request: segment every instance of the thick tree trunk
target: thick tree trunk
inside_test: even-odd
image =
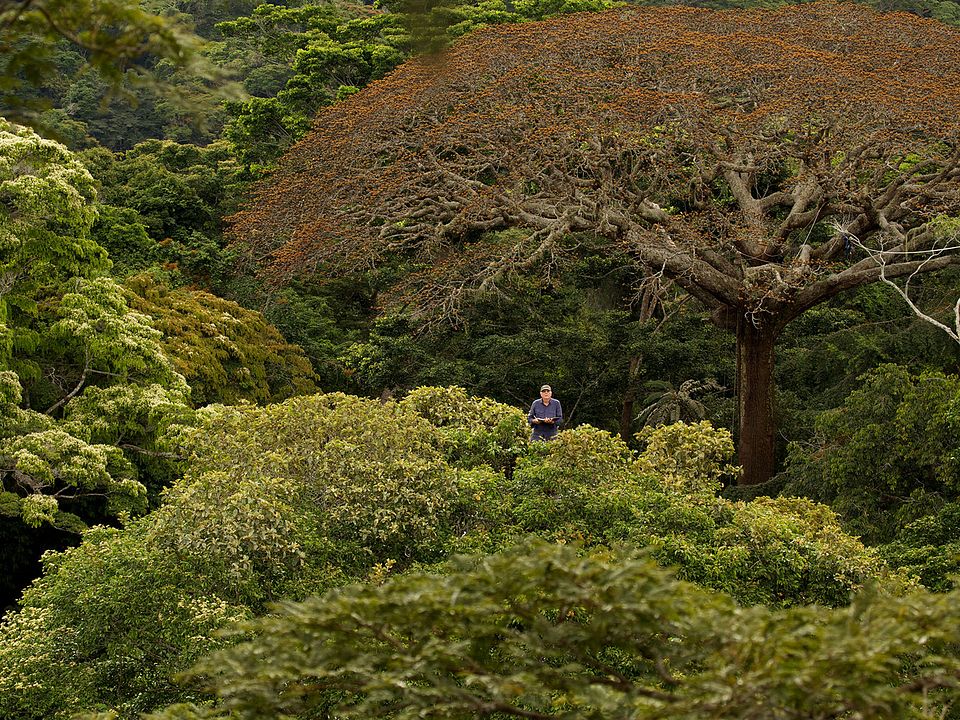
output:
[[[765,482],[772,477],[775,465],[775,440],[776,430],[774,412],[774,349],[777,332],[771,328],[757,327],[743,318],[737,328],[737,375],[739,435],[738,453],[743,472],[740,485],[753,485]]]

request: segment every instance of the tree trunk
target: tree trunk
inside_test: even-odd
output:
[[[630,358],[626,388],[622,404],[619,433],[621,437],[625,442],[629,442],[632,436],[632,430],[634,415],[634,410],[637,391],[636,382],[639,371],[641,359],[638,355]]]
[[[775,464],[775,442],[776,430],[774,412],[774,347],[777,334],[774,329],[763,327],[758,328],[744,318],[737,325],[737,404],[739,427],[738,455],[743,471],[740,481],[740,485],[754,485],[768,481],[773,475]]]
[[[619,431],[620,436],[625,442],[629,442],[632,436],[632,431],[637,390],[636,384],[642,360],[641,356],[632,356],[629,362],[628,376],[622,404]],[[642,284],[640,305],[637,318],[641,323],[652,319],[659,309],[662,317],[663,313],[663,297],[671,283],[664,283],[658,275],[652,274],[646,277]],[[659,325],[653,332],[657,332]]]

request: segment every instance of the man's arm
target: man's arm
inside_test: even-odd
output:
[[[557,399],[556,404],[555,413],[554,424],[559,425],[563,423],[563,416],[562,407],[559,401]]]
[[[534,401],[530,408],[527,419],[529,425],[532,426],[535,424],[539,424],[540,420],[536,417],[535,413],[536,401]]]

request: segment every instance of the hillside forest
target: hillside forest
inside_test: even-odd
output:
[[[345,718],[690,720],[960,718],[960,3],[950,0],[690,0],[376,0],[0,0],[0,718],[7,720],[330,720]],[[528,411],[546,382],[564,408],[560,432],[549,442],[532,442]]]

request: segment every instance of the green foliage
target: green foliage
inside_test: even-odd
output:
[[[6,405],[16,405],[22,400],[22,388],[20,385],[19,380],[15,373],[8,371],[0,371],[0,402]]]
[[[940,331],[915,319],[901,299],[887,287],[879,284],[861,288],[850,295],[811,309],[789,324],[777,348],[778,415],[782,421],[783,435],[791,440],[805,443],[813,435],[817,416],[824,411],[840,406],[850,393],[860,388],[862,375],[885,363],[895,363],[916,373],[927,371],[950,372],[956,368],[960,351],[947,338],[939,337]],[[931,276],[910,284],[917,300],[926,306],[938,305],[943,297],[951,298],[946,303],[952,307],[957,278],[953,271],[949,270],[936,277]]]
[[[549,444],[532,446],[504,486],[507,506],[495,549],[533,532],[562,541],[582,539],[590,543],[626,540],[654,548],[654,556],[664,564],[677,566],[679,576],[729,593],[742,602],[781,605],[814,602],[833,606],[846,604],[851,591],[879,578],[893,591],[910,585],[905,576],[888,572],[876,553],[844,533],[836,516],[828,508],[803,500],[762,498],[751,503],[726,501],[713,495],[719,478],[735,470],[729,464],[734,449],[728,432],[704,424],[661,427],[647,434],[647,450],[635,459],[623,441],[587,426],[564,432]]]
[[[160,246],[154,252],[157,261],[181,268],[189,277],[205,280],[207,284],[232,271],[226,268],[232,262],[219,245],[223,218],[231,213],[242,185],[241,171],[228,148],[223,142],[200,147],[168,141],[151,140],[122,153],[114,154],[101,149],[86,151],[81,156],[102,185],[103,201],[112,206],[136,211],[149,237]],[[124,266],[136,265],[141,259],[142,240],[134,248],[121,248],[118,258]],[[214,251],[212,255],[203,247],[211,241]],[[134,221],[133,216],[127,215],[123,221],[131,225]]]
[[[0,234],[0,312],[7,342],[0,359],[13,370],[1,375],[0,478],[3,489],[20,499],[14,504],[28,527],[47,521],[75,531],[79,515],[91,519],[146,509],[146,489],[136,470],[150,470],[150,463],[132,459],[152,450],[156,434],[166,421],[161,416],[183,417],[189,388],[162,351],[159,332],[150,327],[147,316],[129,310],[123,288],[103,274],[109,266],[104,250],[90,236],[98,211],[93,179],[80,162],[63,146],[6,123],[0,131],[0,192],[5,198]]]
[[[113,154],[101,148],[83,152],[84,161],[102,184],[103,199],[109,204],[92,232],[110,249],[118,276],[164,271],[164,284],[197,286],[249,308],[262,308],[268,320],[320,362],[337,357],[336,343],[348,332],[335,326],[334,317],[348,318],[354,313],[346,308],[354,291],[337,289],[326,295],[290,288],[277,293],[237,267],[234,251],[227,247],[222,234],[224,217],[232,213],[246,179],[228,144],[220,142],[203,147],[151,140],[123,153]],[[209,377],[192,376],[199,384],[197,402],[230,401],[229,377],[240,385],[236,397],[284,397],[292,392],[280,388],[299,385],[306,368],[269,366],[302,366],[296,352],[263,325],[257,314],[244,312],[232,305],[200,293],[160,291],[158,281],[142,279],[128,281],[128,285],[150,287],[143,302],[154,307],[161,326],[166,325],[189,346],[194,336],[204,348],[198,357],[215,353],[220,358],[212,364]],[[244,321],[232,332],[210,314],[222,313]],[[263,331],[265,348],[254,349],[240,336]],[[338,368],[323,372],[325,387],[344,383]],[[172,317],[155,296],[162,296],[180,308]],[[211,347],[210,334],[234,340],[221,348]],[[241,376],[242,368],[233,367],[237,361],[250,363],[252,378]],[[188,366],[193,363],[180,350],[190,350],[185,346],[174,353]],[[181,368],[183,372],[205,371],[199,365]],[[261,376],[260,355],[264,355],[266,377]],[[198,329],[201,322],[219,326]]]
[[[400,407],[420,415],[436,428],[435,434],[439,437],[448,460],[461,467],[471,467],[482,464],[501,470],[511,467],[516,456],[524,445],[529,434],[524,413],[513,407],[485,398],[470,397],[463,388],[453,386],[448,388],[424,387],[414,389],[401,400]]]
[[[64,294],[60,300],[57,312],[59,319],[51,325],[49,333],[50,340],[60,344],[68,352],[73,351],[84,358],[87,367],[94,367],[98,372],[120,374],[129,379],[149,379],[178,389],[186,396],[189,390],[182,376],[176,373],[161,347],[162,333],[152,328],[148,316],[129,310],[123,288],[111,278],[100,278],[90,281],[76,280],[76,291]]]
[[[302,526],[300,543],[312,564],[323,565],[332,547],[339,556],[338,561],[352,570],[371,565],[373,559],[393,558],[405,562],[420,559],[435,559],[449,523],[451,502],[456,496],[456,481],[436,446],[428,423],[393,403],[386,405],[338,394],[297,398],[263,409],[251,407],[212,407],[202,415],[204,422],[189,434],[185,445],[197,459],[184,479],[170,490],[170,506],[191,513],[216,513],[223,509],[175,499],[191,491],[193,482],[220,488],[220,479],[207,477],[206,473],[228,473],[236,483],[250,483],[252,487],[275,477],[288,507],[282,514],[288,522]],[[230,524],[216,516],[206,521],[188,514],[180,524],[186,537],[205,529],[204,537],[217,536]],[[224,566],[244,562],[245,546],[235,549],[225,542],[216,542],[223,552],[232,553]],[[252,543],[261,543],[260,533],[247,530]],[[231,523],[246,526],[246,520],[239,515]],[[297,542],[293,534],[285,533],[288,542]]]
[[[17,374],[11,371],[0,371],[0,407],[4,408],[0,416],[0,439],[52,428],[55,422],[46,415],[20,407],[23,395],[23,389]]]
[[[35,0],[29,3],[5,3],[0,9],[0,112],[10,117],[32,117],[35,112],[49,103],[40,90],[58,82],[57,75],[73,65],[72,77],[82,67],[89,68],[112,90],[120,89],[128,67],[145,81],[143,71],[158,58],[168,59],[209,75],[210,67],[203,67],[198,52],[201,41],[182,25],[144,9],[140,3],[129,0]],[[78,58],[70,64],[70,55]]]
[[[643,400],[644,407],[640,412],[636,419],[645,426],[652,426],[672,424],[679,422],[692,422],[705,419],[708,411],[706,405],[695,396],[724,389],[712,381],[702,382],[694,380],[685,380],[677,389],[668,381],[649,381],[643,386],[649,393]]]
[[[99,207],[99,216],[91,231],[92,238],[107,251],[113,264],[112,273],[115,277],[123,277],[135,272],[144,270],[154,265],[159,257],[157,244],[148,234],[143,220],[135,210],[125,207],[117,207],[101,203]]]
[[[233,117],[223,133],[235,146],[238,158],[247,165],[269,165],[288,147],[308,130],[313,116],[319,108],[336,100],[341,87],[363,86],[376,77],[380,77],[409,55],[409,37],[403,30],[401,16],[375,13],[367,8],[313,4],[290,8],[263,3],[249,16],[221,23],[216,27],[226,37],[221,56],[235,58],[247,66],[247,89],[256,97],[227,106]],[[265,76],[283,81],[283,86],[263,97],[265,89],[253,84]]]
[[[76,77],[64,91],[60,102],[68,109],[70,118],[81,127],[84,133],[110,149],[126,149],[140,142],[153,137],[164,137],[168,118],[153,88],[144,86],[129,76],[116,80],[123,97],[111,97],[111,85],[95,72],[83,72]],[[60,127],[54,126],[44,132],[56,132]]]
[[[732,373],[726,338],[697,314],[680,309],[669,330],[656,331],[655,323],[640,320],[631,305],[630,283],[636,279],[622,270],[611,279],[612,268],[591,256],[562,267],[559,279],[528,278],[503,289],[504,293],[476,300],[462,308],[462,325],[434,327],[429,333],[416,333],[415,319],[393,314],[375,320],[363,341],[352,344],[340,357],[354,389],[367,395],[406,389],[418,385],[462,385],[481,395],[528,408],[542,382],[550,382],[567,415],[567,424],[588,423],[609,430],[619,430],[619,411],[631,388],[657,377],[678,383],[691,377],[723,377]],[[716,417],[723,399],[712,398],[710,415]],[[636,378],[628,375],[633,357],[638,359]]]
[[[22,506],[24,523],[35,527],[40,521],[58,522],[59,505],[87,495],[106,497],[105,511],[110,514],[146,510],[146,490],[119,445],[124,441],[148,439],[167,415],[183,415],[188,389],[182,377],[175,373],[159,347],[159,334],[146,324],[146,317],[128,311],[120,286],[106,277],[90,281],[76,279],[76,292],[64,294],[57,307],[58,319],[50,325],[46,341],[57,345],[59,357],[82,357],[85,366],[76,387],[44,415],[15,407],[23,396],[19,381],[13,373],[7,373],[7,399],[13,421],[0,427],[0,466],[10,486],[26,496]],[[135,384],[102,388],[94,387],[77,396],[91,372],[122,378],[131,383],[144,380],[154,383],[144,388]],[[67,406],[66,421],[58,426],[47,416],[60,407]]]
[[[873,579],[881,579],[893,591],[910,585],[905,576],[888,572],[877,554],[843,532],[838,517],[827,508],[804,500],[763,498],[751,503],[735,503],[714,497],[720,479],[736,471],[730,464],[734,449],[728,432],[705,424],[668,426],[647,433],[647,450],[637,458],[620,439],[588,426],[562,432],[551,443],[530,445],[509,474],[502,477],[483,475],[463,477],[460,517],[470,519],[459,538],[451,538],[453,550],[492,551],[533,533],[559,541],[581,540],[592,544],[627,540],[655,548],[655,555],[663,564],[676,565],[681,577],[728,592],[743,602],[782,605],[813,602],[834,606],[847,603],[850,592]]]
[[[576,548],[538,543],[487,558],[455,560],[443,575],[409,575],[380,585],[355,585],[298,604],[284,603],[279,614],[244,626],[255,639],[207,658],[195,671],[211,679],[227,713],[248,717],[320,717],[443,718],[488,717],[626,718],[889,717],[906,718],[941,717],[956,697],[953,679],[960,668],[956,653],[960,596],[917,595],[898,600],[867,594],[844,610],[740,608],[725,597],[676,580],[645,556],[629,549],[581,551]],[[152,718],[196,717],[182,707]]]
[[[177,372],[185,377],[191,388],[191,400],[197,405],[219,402],[231,404],[243,400],[266,402],[283,400],[290,396],[317,391],[315,375],[308,360],[298,346],[287,343],[276,329],[260,314],[206,292],[184,289],[170,289],[149,275],[144,274],[126,279],[127,296],[132,306],[149,316],[149,322],[163,337],[163,352],[170,357]]]
[[[717,527],[709,546],[718,547],[713,555],[669,539],[663,546],[663,554],[676,552],[678,557],[683,557],[681,576],[721,589],[727,589],[744,602],[760,602],[773,606],[813,603],[837,607],[848,603],[852,590],[860,589],[874,577],[886,578],[892,588],[904,588],[912,585],[905,575],[889,572],[878,554],[844,531],[836,515],[827,507],[803,499],[787,498],[759,498],[749,503],[734,503],[727,511],[732,513],[725,523]]]
[[[233,601],[258,606],[264,599],[278,596],[277,585],[290,580],[303,566],[304,517],[305,509],[294,505],[293,489],[285,478],[253,477],[248,474],[209,471],[201,474],[191,474],[166,492],[164,506],[152,516],[150,540],[170,556],[183,559],[195,574],[212,578],[219,590]]]
[[[848,528],[872,542],[889,541],[907,523],[937,509],[943,502],[957,497],[960,482],[957,444],[959,435],[957,401],[960,394],[960,381],[956,376],[933,373],[913,374],[899,366],[884,365],[861,378],[862,386],[850,394],[841,407],[818,416],[812,449],[798,444],[791,448],[784,492],[801,494],[830,504],[845,518]]]
[[[97,214],[93,179],[81,163],[60,144],[41,138],[29,129],[10,124],[0,118],[0,323],[13,324],[19,315],[35,315],[37,290],[49,283],[59,282],[73,276],[86,276],[107,270],[106,254],[88,235]],[[5,360],[4,348],[0,345],[0,363]]]
[[[439,566],[453,551],[494,552],[536,536],[562,542],[581,541],[590,546],[627,540],[648,548],[659,563],[676,565],[682,577],[729,591],[740,602],[845,604],[851,592],[873,581],[886,593],[900,593],[911,585],[853,538],[844,535],[830,510],[806,501],[781,499],[732,504],[708,492],[728,464],[729,438],[705,425],[658,429],[648,439],[651,450],[639,459],[620,439],[588,426],[561,432],[553,442],[528,445],[520,411],[467,395],[461,388],[421,388],[399,403],[370,401],[339,394],[296,397],[274,406],[203,407],[195,424],[171,428],[167,446],[186,458],[186,473],[165,492],[161,508],[118,531],[95,530],[79,549],[48,557],[46,573],[0,630],[0,688],[21,691],[0,693],[0,714],[35,705],[35,716],[62,717],[82,709],[114,707],[126,716],[166,703],[196,700],[195,685],[178,692],[168,678],[204,649],[225,640],[209,635],[232,614],[263,612],[270,601],[303,598],[358,579],[378,583],[422,565]],[[696,443],[698,437],[715,450],[667,463],[664,448]],[[110,607],[111,617],[77,617],[81,600],[85,607]],[[44,656],[68,669],[66,676],[42,672]],[[200,626],[191,607],[217,607]],[[127,637],[147,617],[161,618],[145,632]],[[65,604],[71,613],[58,614],[62,597],[80,598]],[[113,429],[100,424],[91,430],[106,433]]]
[[[508,521],[504,529],[513,532],[515,537],[533,532],[561,541],[578,540],[603,541],[611,530],[632,522],[634,509],[643,492],[637,485],[638,479],[629,472],[633,454],[622,441],[606,432],[584,425],[575,430],[560,432],[554,440],[545,444],[533,443],[527,454],[520,458],[516,469],[505,486],[509,498]]]
[[[898,534],[893,542],[880,547],[881,554],[890,565],[917,576],[922,584],[933,591],[948,591],[955,587],[960,572],[960,503],[950,501],[935,512],[920,518],[906,525]]]
[[[119,384],[106,387],[89,387],[67,405],[64,414],[64,428],[74,436],[88,442],[115,446],[123,450],[126,458],[135,466],[138,480],[145,486],[150,506],[155,506],[161,489],[169,484],[178,473],[180,457],[164,449],[162,438],[171,424],[191,422],[192,413],[183,392],[176,388],[153,383],[149,384]]]
[[[224,135],[235,147],[238,160],[253,168],[268,167],[291,145],[309,129],[309,122],[306,117],[293,113],[276,98],[263,98],[255,97],[242,102],[233,103],[227,106],[233,116],[224,131]]]
[[[740,469],[730,464],[736,452],[730,432],[725,429],[714,429],[708,421],[692,424],[678,422],[659,429],[646,428],[637,434],[637,439],[646,446],[637,463],[645,472],[653,472],[660,476],[665,483],[686,494],[711,496],[719,492],[724,480],[734,481]]]
[[[0,41],[4,61],[0,63],[0,112],[26,122],[75,149],[100,143],[113,149],[126,149],[153,136],[209,144],[222,127],[222,101],[242,97],[242,88],[228,79],[230,68],[220,68],[210,47],[190,29],[190,17],[178,12],[177,4],[153,0],[143,3],[127,0],[33,0],[26,4],[9,3],[0,12]],[[249,3],[241,3],[234,12],[249,10]]]
[[[213,595],[201,577],[186,571],[173,555],[146,540],[142,523],[120,531],[100,527],[86,532],[81,546],[44,558],[45,575],[24,593],[20,610],[7,616],[0,626],[0,715],[13,718],[67,718],[79,709],[113,706],[127,716],[183,698],[198,699],[202,693],[172,684],[170,677],[224,642],[213,631],[249,616],[248,612]],[[49,671],[57,666],[56,677]]]
[[[177,696],[170,677],[219,640],[210,636],[240,605],[260,609],[266,600],[318,590],[343,582],[345,572],[361,578],[377,561],[435,559],[452,512],[456,477],[442,460],[428,422],[399,407],[334,395],[295,399],[269,408],[215,406],[201,410],[199,426],[181,430],[181,449],[193,457],[189,472],[166,493],[164,507],[120,532],[95,531],[80,548],[48,560],[45,578],[26,594],[23,607],[0,632],[0,688],[4,688],[0,716],[22,711],[22,717],[66,716],[80,708],[108,705],[129,713],[167,703]],[[39,674],[43,656],[72,669],[55,681]],[[82,617],[80,608],[94,605],[104,612]],[[150,631],[132,635],[152,615]],[[204,607],[205,626],[193,614]],[[80,588],[82,578],[100,579]]]
[[[12,481],[13,486],[27,493],[22,507],[24,523],[35,528],[43,521],[55,522],[60,497],[67,499],[86,493],[102,494],[109,499],[108,511],[115,515],[118,511],[145,510],[145,487],[133,478],[133,468],[120,449],[112,446],[90,445],[61,430],[47,430],[0,441],[0,466]]]

